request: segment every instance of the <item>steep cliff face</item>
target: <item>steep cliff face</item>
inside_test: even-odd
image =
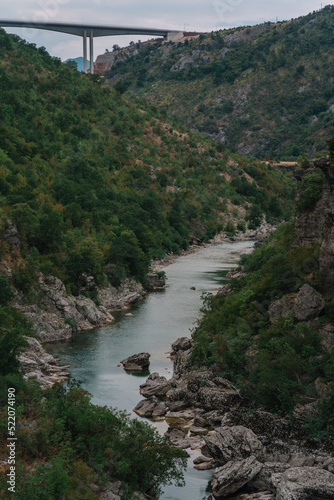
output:
[[[330,298],[334,298],[334,165],[327,156],[313,161],[313,165],[306,169],[301,167],[295,171],[295,176],[298,182],[298,188],[297,202],[298,212],[295,229],[295,247],[312,247],[318,245],[320,246],[319,262],[319,268],[323,275],[324,283],[324,294]]]

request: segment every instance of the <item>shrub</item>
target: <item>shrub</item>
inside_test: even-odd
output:
[[[5,276],[1,275],[0,276],[0,306],[3,306],[7,304],[13,297],[14,296],[10,285],[7,278]]]
[[[323,192],[323,187],[325,180],[324,174],[320,170],[315,172],[305,174],[302,179],[299,186],[299,205],[302,210],[311,210],[317,202],[321,197]]]

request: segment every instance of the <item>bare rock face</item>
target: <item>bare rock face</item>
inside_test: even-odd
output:
[[[24,337],[28,344],[28,345],[19,356],[18,358],[25,373],[24,377],[26,380],[35,376],[42,389],[46,389],[52,387],[55,383],[62,382],[67,379],[68,373],[63,371],[69,366],[61,367],[57,365],[56,359],[45,351],[37,339],[30,337]]]
[[[323,232],[326,219],[326,210],[330,196],[330,188],[328,184],[325,183],[323,195],[316,203],[312,210],[299,210],[297,214],[295,232],[296,237],[295,240],[295,246],[311,247],[322,242]],[[306,174],[312,174],[320,170],[316,167],[320,166],[319,161],[316,165],[306,169],[296,168],[294,174],[299,182]],[[297,194],[297,203],[299,198]]]
[[[202,387],[197,394],[197,401],[200,403],[201,407],[208,411],[214,409],[214,410],[227,411],[240,403],[240,396],[238,392],[234,390],[228,391],[223,391],[216,387]]]
[[[180,351],[186,351],[192,348],[192,339],[187,337],[180,337],[182,338],[178,338],[172,345],[173,354],[174,353],[176,353]]]
[[[321,294],[315,291],[310,285],[306,284],[301,287],[295,299],[294,308],[294,314],[298,321],[307,321],[316,318],[323,309],[325,305],[325,302]]]
[[[192,351],[193,350],[189,349],[184,351],[182,350],[178,351],[173,365],[174,376],[179,378],[182,374],[188,372],[191,367],[191,362],[190,360]]]
[[[236,492],[254,478],[260,471],[262,467],[262,464],[256,460],[255,456],[251,456],[246,459],[239,461],[231,461],[216,470],[212,478],[211,482],[213,495],[217,498],[224,496],[230,495]]]
[[[49,278],[40,277],[39,283],[44,292],[44,296],[42,302],[50,312],[60,313],[63,318],[69,318],[76,323],[78,329],[81,330],[90,329],[103,324],[112,322],[114,319],[105,307],[98,307],[92,300],[85,297],[76,297],[66,294],[66,290],[64,285],[57,277],[47,277]]]
[[[326,323],[323,327],[320,331],[320,332],[322,336],[322,340],[321,342],[322,346],[325,350],[327,352],[330,354],[334,352],[334,326],[330,323]]]
[[[32,322],[39,339],[44,342],[70,338],[73,329],[84,330],[88,330],[114,321],[113,317],[104,306],[97,306],[91,299],[84,297],[75,297],[67,294],[65,287],[61,280],[55,277],[45,277],[41,276],[39,279],[39,285],[42,292],[42,297],[39,305],[29,305],[15,304],[27,317]]]
[[[192,405],[193,398],[193,394],[189,391],[188,386],[187,380],[182,379],[178,380],[176,387],[174,387],[175,379],[173,379],[173,384],[172,388],[168,391],[166,395],[168,399],[168,404],[171,410],[174,407],[173,411],[177,411],[177,409],[186,408]]]
[[[314,288],[307,284],[302,286],[297,294],[292,294],[284,296],[283,298],[272,303],[269,309],[269,316],[272,323],[274,323],[286,315],[289,311],[293,311],[295,318],[299,321],[306,321],[316,319],[325,306],[325,302],[321,294],[317,292]]]
[[[281,474],[273,474],[272,477],[273,482],[276,487],[276,500],[334,500],[334,475],[326,470],[309,467],[301,467],[299,468],[291,468]]]
[[[274,490],[272,479],[272,474],[283,473],[292,466],[288,464],[279,462],[265,462],[262,466],[260,473],[249,483],[249,487],[258,491],[270,489],[268,490]]]
[[[70,338],[72,334],[72,327],[68,324],[66,324],[63,317],[58,313],[44,311],[38,305],[21,306],[20,309],[22,313],[33,323],[35,331],[40,341],[45,342]]]
[[[14,250],[19,250],[20,248],[20,242],[18,230],[10,220],[7,220],[7,226],[5,230],[1,236],[2,236],[3,240],[7,242],[13,251]]]
[[[148,282],[148,289],[151,290],[163,290],[165,286],[166,282],[164,278],[159,276],[159,274],[155,273],[150,273],[145,276],[145,277]]]
[[[145,295],[145,292],[140,284],[132,280],[126,280],[119,289],[109,286],[99,291],[99,298],[101,305],[97,306],[91,299],[82,296],[78,297],[67,295],[65,287],[61,280],[51,276],[47,277],[41,276],[39,279],[39,285],[42,292],[41,300],[39,305],[22,305],[18,297],[16,305],[28,318],[32,322],[40,340],[45,341],[52,341],[71,337],[72,330],[89,330],[115,321],[109,310],[117,310],[126,309]]]
[[[171,387],[171,381],[168,381],[164,376],[160,376],[156,371],[149,376],[144,384],[140,385],[140,394],[146,397],[154,396],[163,397],[165,396],[167,392]]]
[[[132,279],[128,279],[123,282],[119,288],[109,286],[99,290],[99,299],[101,303],[108,310],[114,311],[117,310],[123,310],[134,304],[146,294],[141,284]]]
[[[142,417],[149,418],[153,418],[163,416],[167,413],[166,404],[163,402],[159,402],[155,396],[152,396],[151,398],[140,401],[136,406],[133,411]]]
[[[143,352],[131,356],[127,358],[122,360],[121,363],[126,371],[142,371],[148,368],[148,367],[150,363],[149,358],[150,358],[150,354],[145,352]]]
[[[239,460],[253,456],[262,461],[264,454],[264,448],[262,444],[253,432],[248,428],[241,426],[234,426],[232,427],[221,427],[213,434],[204,439],[210,455],[220,463],[223,465],[232,460]]]

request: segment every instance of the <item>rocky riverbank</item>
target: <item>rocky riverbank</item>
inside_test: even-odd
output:
[[[67,294],[65,287],[61,280],[55,277],[48,277],[40,276],[36,296],[36,302],[32,304],[26,304],[23,295],[17,294],[14,305],[24,314],[31,323],[37,338],[25,338],[30,346],[23,349],[19,357],[26,378],[36,377],[42,388],[47,388],[58,382],[64,381],[69,373],[64,372],[62,367],[57,366],[57,360],[45,352],[40,342],[47,342],[71,338],[73,332],[93,329],[114,322],[112,312],[129,308],[146,294],[142,285],[132,280],[126,280],[118,289],[109,286],[99,290],[96,302],[82,295],[77,297]]]
[[[98,290],[97,300],[95,302],[83,295],[75,296],[66,294],[65,286],[60,279],[52,276],[48,277],[40,276],[35,304],[26,304],[21,295],[17,295],[15,305],[31,322],[39,340],[45,342],[70,338],[73,331],[80,331],[93,329],[114,322],[112,311],[127,309],[145,295],[142,285],[132,280],[126,280],[118,289],[111,286]]]
[[[151,418],[164,418],[169,425],[167,434],[175,445],[185,449],[198,450],[199,454],[194,461],[194,467],[199,470],[214,469],[211,483],[212,493],[206,499],[222,499],[232,494],[245,493],[244,499],[271,500],[307,500],[334,499],[334,460],[333,449],[314,439],[307,439],[299,424],[298,418],[290,418],[269,413],[260,408],[255,410],[249,407],[248,403],[230,382],[211,371],[204,369],[193,371],[190,365],[190,359],[192,348],[192,340],[188,338],[180,338],[172,345],[174,361],[174,373],[170,380],[153,372],[140,387],[140,392],[145,398],[133,410],[141,416]]]
[[[44,350],[41,344],[37,339],[30,337],[24,337],[28,344],[28,345],[19,356],[20,363],[25,374],[24,377],[26,380],[35,376],[42,389],[46,389],[51,387],[56,383],[65,381],[68,377],[69,373],[65,371],[70,366],[58,366],[59,360],[55,358]]]
[[[189,255],[209,246],[242,241],[249,241],[256,240],[261,242],[265,239],[276,229],[277,225],[272,225],[264,221],[256,230],[236,231],[235,235],[231,236],[223,232],[218,233],[215,237],[207,242],[194,241],[187,250],[183,250],[178,254],[169,253],[162,259],[153,260],[151,264],[152,271],[158,271],[174,263],[178,257]]]

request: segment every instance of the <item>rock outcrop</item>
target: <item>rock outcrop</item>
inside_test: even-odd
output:
[[[149,376],[144,384],[140,385],[140,393],[145,397],[149,397],[153,396],[164,397],[171,388],[172,387],[172,383],[162,376],[160,377],[158,373],[154,372]]]
[[[39,285],[41,289],[39,305],[28,306],[17,304],[17,306],[28,318],[33,324],[40,340],[45,341],[50,341],[69,338],[73,329],[82,330],[88,330],[114,321],[113,317],[104,306],[97,306],[91,299],[84,297],[75,297],[67,294],[64,284],[57,277],[45,277],[41,276],[39,279]]]
[[[191,370],[189,364],[192,348],[192,339],[181,338],[173,343],[174,363],[174,373],[170,381],[156,373],[152,373],[141,387],[140,392],[147,397],[139,403],[134,410],[137,414],[149,418],[164,418],[169,426],[166,434],[173,444],[181,448],[200,451],[201,455],[194,459],[194,467],[199,470],[215,469],[212,480],[212,495],[205,497],[214,500],[242,491],[250,491],[244,495],[247,500],[304,500],[331,499],[334,474],[334,457],[323,450],[314,453],[300,444],[303,436],[291,420],[262,410],[249,411],[247,403],[229,381],[215,374],[210,370]],[[313,297],[317,292],[310,286],[300,292],[301,311],[304,306],[303,297]],[[322,301],[316,300],[316,307],[322,306]],[[310,486],[313,477],[315,477],[314,485]]]
[[[147,369],[150,363],[149,358],[150,358],[150,354],[145,352],[143,352],[131,356],[120,361],[126,371],[142,371]]]
[[[145,276],[145,277],[148,283],[148,290],[163,290],[166,284],[166,282],[165,278],[157,273],[150,273]]]
[[[252,456],[260,460],[264,458],[264,447],[252,430],[242,426],[234,426],[232,427],[222,427],[216,430],[214,434],[205,438],[206,447],[209,452],[210,456],[214,458],[219,463],[223,465],[228,462],[247,458]]]
[[[19,294],[16,299],[16,307],[22,311],[32,323],[39,339],[44,342],[70,338],[73,331],[90,330],[115,321],[110,311],[125,309],[129,307],[145,295],[142,286],[133,280],[126,280],[119,289],[110,286],[100,290],[98,297],[100,305],[96,305],[91,299],[83,296],[75,297],[66,293],[65,287],[61,280],[53,276],[48,277],[40,276],[39,281],[39,297],[38,304],[25,305]]]
[[[136,303],[142,298],[144,297],[146,293],[143,288],[141,284],[132,279],[127,279],[117,288],[110,286],[103,288],[99,290],[98,298],[100,302],[108,311],[112,311],[121,310],[127,309]]]
[[[166,415],[167,411],[166,404],[160,401],[154,396],[147,399],[140,401],[137,405],[133,410],[137,414],[142,417],[149,418],[153,418],[160,417]]]
[[[297,294],[290,294],[285,296],[281,299],[273,302],[269,308],[269,316],[272,323],[274,323],[286,315],[289,311],[293,312],[294,316],[297,321],[308,321],[317,318],[325,306],[325,301],[322,295],[309,285],[304,283]]]
[[[295,232],[295,246],[312,247],[316,245],[320,245],[320,255],[319,262],[320,270],[324,272],[326,292],[330,297],[334,298],[334,229],[334,172],[332,164],[328,156],[313,161],[313,166],[307,169],[299,168],[295,170],[295,176],[299,182],[308,174],[313,174],[320,171],[323,173],[325,181],[323,185],[323,190],[321,195],[317,202],[309,210],[299,209],[296,221]]]
[[[70,366],[58,366],[56,359],[45,351],[40,343],[37,339],[30,337],[24,337],[29,346],[22,351],[18,358],[24,372],[24,378],[27,379],[35,377],[43,390],[52,386],[56,383],[65,381],[70,373],[63,371]]]
[[[276,500],[334,500],[334,475],[326,470],[307,467],[300,468],[291,468],[281,474],[273,474],[273,483],[276,488]]]
[[[20,250],[20,243],[19,234],[17,229],[15,225],[9,220],[7,220],[7,226],[3,233],[1,235],[4,241],[10,246],[12,250]]]
[[[216,469],[211,481],[212,491],[215,497],[220,497],[230,495],[238,491],[243,486],[252,480],[260,471],[263,465],[255,459],[254,455],[247,458],[247,459],[239,461],[231,461],[222,467]]]
[[[293,308],[295,316],[298,321],[306,321],[317,318],[323,309],[325,305],[325,301],[321,294],[316,291],[308,284],[304,284],[300,289],[295,299],[295,303]]]

